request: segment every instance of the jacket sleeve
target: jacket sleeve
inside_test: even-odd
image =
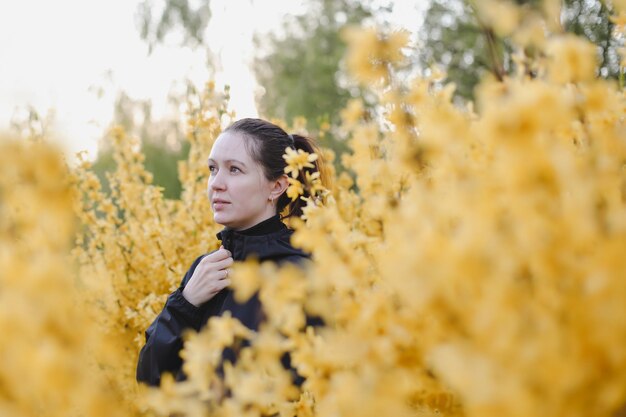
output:
[[[183,330],[191,328],[197,331],[201,327],[202,315],[202,309],[195,306],[186,300],[182,294],[182,290],[191,277],[193,273],[203,256],[199,256],[194,262],[183,278],[178,289],[169,295],[163,309],[145,332],[146,342],[140,351],[136,373],[137,382],[143,382],[153,386],[159,386],[162,372],[170,372],[175,374],[182,367],[182,358],[178,355],[183,346],[182,335]]]

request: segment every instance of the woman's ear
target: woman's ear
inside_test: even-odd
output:
[[[285,192],[289,185],[288,179],[286,174],[282,174],[278,179],[274,180],[271,187],[270,194],[268,198],[273,201],[277,201],[280,196]]]

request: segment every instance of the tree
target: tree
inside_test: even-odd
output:
[[[563,17],[563,25],[566,30],[575,34],[586,37],[588,40],[597,45],[600,50],[599,72],[601,76],[611,78],[616,78],[620,72],[619,63],[619,58],[617,52],[618,45],[615,38],[612,36],[614,25],[609,18],[612,12],[608,2],[599,0],[590,0],[580,1],[568,0],[564,2]]]
[[[480,29],[468,2],[463,0],[432,0],[424,21],[424,26],[422,31],[424,46],[420,57],[421,61],[427,65],[437,64],[441,66],[447,71],[448,79],[456,83],[456,94],[465,98],[471,98],[473,94],[473,89],[485,72],[489,72],[492,63],[489,58],[488,47],[489,36],[485,35]],[[502,47],[501,43],[498,47]]]
[[[211,18],[210,0],[204,0],[192,3],[188,0],[163,0],[158,8],[154,0],[144,0],[138,7],[137,14],[141,38],[148,43],[150,51],[158,44],[163,42],[168,34],[172,33],[176,29],[183,29],[183,36],[181,44],[199,46],[204,44],[204,32]]]
[[[364,4],[347,0],[315,0],[309,2],[309,9],[305,14],[286,18],[283,35],[271,34],[268,39],[256,37],[257,48],[266,52],[256,57],[254,69],[259,83],[265,90],[259,102],[261,112],[267,116],[290,120],[298,116],[307,118],[309,127],[319,126],[320,122],[327,121],[332,124],[338,121],[339,112],[351,96],[348,86],[341,86],[338,80],[340,65],[346,46],[340,37],[341,30],[348,25],[357,24],[372,16],[371,10]]]
[[[511,56],[512,48],[510,41],[499,37],[493,27],[480,20],[471,0],[432,0],[424,21],[422,36],[423,47],[420,59],[425,64],[437,63],[447,71],[449,80],[455,83],[457,96],[472,100],[474,88],[487,72],[500,79],[512,70]],[[617,42],[612,38],[613,24],[609,19],[611,8],[606,2],[599,0],[564,0],[561,5],[560,22],[565,31],[584,36],[599,47],[599,72],[602,77],[616,78],[619,72],[619,60],[616,52]],[[542,2],[538,0],[518,0],[513,3],[541,12]]]
[[[307,12],[298,16],[285,16],[282,34],[273,33],[263,37],[256,36],[255,41],[259,54],[255,59],[254,72],[265,92],[258,103],[261,111],[266,117],[276,117],[289,121],[298,116],[304,116],[309,122],[309,127],[318,126],[321,121],[337,121],[339,111],[350,96],[349,86],[339,82],[338,74],[345,47],[340,35],[341,29],[347,25],[358,24],[372,16],[371,2],[359,2],[352,0],[308,0]],[[163,0],[159,13],[155,12],[157,8],[154,0],[147,0],[138,8],[141,36],[151,47],[164,41],[167,35],[177,30],[182,30],[181,45],[209,47],[203,35],[211,17],[210,0],[201,0],[192,4],[187,0]]]
[[[322,124],[333,125],[339,121],[340,110],[344,108],[348,99],[360,90],[342,78],[341,63],[347,45],[341,40],[341,29],[349,25],[358,24],[373,16],[371,1],[361,2],[353,0],[308,0],[306,12],[298,16],[285,16],[282,33],[274,33],[255,37],[255,44],[259,52],[254,61],[254,72],[259,83],[265,91],[257,103],[262,117],[283,119],[290,124],[296,117],[304,117],[307,121],[307,129],[314,133]],[[202,34],[210,19],[210,0],[195,1],[195,9],[187,0],[164,0],[165,5],[161,13],[154,13],[155,4],[153,0],[144,2],[138,11],[141,23],[142,36],[151,46],[163,42],[168,33],[182,29],[184,36],[181,43],[190,46],[204,46],[210,56],[209,46]],[[320,136],[322,145],[332,149],[339,154],[345,151],[346,143],[337,140],[330,132]],[[390,6],[378,6],[377,14],[382,15]],[[194,18],[194,10],[201,14],[201,18]]]

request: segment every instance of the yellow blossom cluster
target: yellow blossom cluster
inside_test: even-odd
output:
[[[310,173],[304,182],[294,181],[294,174],[332,153],[310,154],[288,150],[285,155],[292,199],[310,193],[304,218],[293,221],[293,244],[311,253],[312,261],[300,267],[259,264],[253,260],[235,264],[231,284],[240,302],[258,293],[266,319],[258,331],[251,331],[229,315],[211,318],[202,332],[187,332],[182,353],[187,380],[179,382],[165,374],[161,388],[137,389],[133,374],[144,332],[195,257],[219,246],[205,194],[207,155],[224,122],[233,118],[212,85],[190,98],[188,136],[192,151],[179,170],[184,192],[179,200],[165,200],[144,167],[138,141],[117,128],[110,132],[117,168],[109,177],[111,192],[106,194],[86,161],[71,172],[72,193],[59,186],[59,163],[38,153],[40,148],[6,147],[1,151],[0,331],[9,336],[0,339],[0,415],[106,415],[331,417],[336,416],[615,416],[626,408],[626,184],[626,94],[618,83],[597,78],[593,48],[585,41],[553,30],[554,1],[547,1],[543,18],[509,2],[496,6],[507,15],[498,31],[523,44],[514,64],[534,69],[514,71],[501,82],[486,78],[477,88],[475,104],[460,106],[452,101],[454,89],[441,72],[406,80],[398,75],[408,34],[352,28],[348,33],[348,67],[378,100],[374,118],[357,98],[341,114],[350,152],[340,158],[347,170],[330,182]],[[69,200],[79,220],[73,254],[78,270],[69,270],[66,253],[74,226]],[[239,359],[220,368],[223,348],[233,349]],[[541,52],[526,57],[523,42],[532,42]],[[624,0],[614,2],[617,23],[626,9]],[[476,8],[495,6],[493,1],[476,1]],[[82,340],[92,355],[81,356]],[[481,18],[497,19],[486,9]],[[291,370],[281,362],[289,354]]]
[[[322,183],[321,172],[311,172],[310,169],[316,167],[313,163],[318,159],[318,155],[314,153],[310,154],[301,149],[295,150],[288,147],[285,151],[284,158],[287,164],[284,170],[285,173],[289,175],[288,179],[289,185],[286,193],[289,198],[293,201],[299,198],[307,199],[303,196],[305,188],[309,191],[310,198],[321,198],[326,195],[326,191]],[[304,174],[304,183],[297,179],[302,171]]]
[[[376,416],[466,415],[470,416],[591,415],[612,416],[626,405],[626,281],[622,278],[626,265],[626,96],[616,83],[595,78],[595,57],[587,43],[577,38],[546,34],[541,61],[524,63],[540,69],[532,79],[523,70],[501,82],[486,80],[478,87],[476,104],[463,108],[452,103],[453,85],[443,83],[441,74],[406,81],[394,78],[394,59],[371,59],[374,43],[388,36],[354,28],[348,43],[358,79],[375,84],[384,121],[369,118],[356,100],[343,114],[352,152],[341,159],[350,172],[338,178],[323,206],[311,204],[306,223],[299,222],[293,242],[314,254],[308,267],[277,269],[268,263],[255,268],[254,260],[234,267],[233,286],[239,299],[246,299],[258,291],[267,319],[260,331],[246,335],[232,324],[218,328],[212,323],[185,346],[186,367],[198,376],[167,387],[169,398],[192,398],[195,406],[182,412],[187,415]],[[228,340],[239,353],[238,363],[226,367],[224,379],[215,375],[215,340]],[[292,367],[305,379],[301,387],[291,384],[278,359],[289,351]],[[286,154],[292,171],[307,162],[308,155]],[[163,416],[180,409],[166,408],[156,394],[153,411]],[[306,317],[319,316],[325,325],[306,328]],[[400,57],[400,42],[381,56]],[[521,23],[524,9],[511,11]]]
[[[111,357],[109,349],[114,346],[101,333],[101,329],[90,320],[90,304],[76,285],[76,268],[69,256],[75,231],[78,224],[72,210],[74,191],[70,185],[67,169],[60,150],[44,142],[12,138],[0,138],[0,334],[0,415],[4,417],[44,416],[48,417],[123,416],[131,415],[122,400],[122,392],[100,372],[100,359]]]
[[[108,176],[111,192],[105,193],[87,161],[83,161],[72,173],[73,185],[81,197],[75,200],[74,208],[82,224],[73,253],[79,264],[79,280],[86,296],[92,303],[97,324],[102,332],[117,343],[117,355],[114,363],[103,363],[102,366],[125,394],[128,405],[137,411],[135,372],[139,349],[145,341],[144,332],[162,308],[166,298],[180,283],[181,278],[197,256],[218,248],[219,243],[214,236],[222,227],[213,223],[206,191],[208,171],[206,160],[213,142],[221,130],[222,118],[233,118],[226,109],[227,99],[209,83],[201,93],[190,95],[187,102],[188,116],[187,140],[192,144],[187,160],[179,162],[179,176],[182,186],[181,198],[177,200],[164,199],[161,187],[153,186],[151,175],[145,168],[138,138],[130,137],[120,128],[112,128],[108,135],[112,143],[116,168]]]
[[[404,56],[402,50],[403,47],[407,46],[409,38],[409,32],[402,30],[393,31],[387,34],[380,33],[376,28],[372,27],[362,29],[354,27],[349,27],[343,30],[342,36],[345,41],[356,46],[348,50],[346,58],[346,63],[348,68],[357,79],[365,83],[369,83],[378,84],[382,82],[389,81],[389,70],[404,61]]]

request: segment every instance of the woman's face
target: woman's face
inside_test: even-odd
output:
[[[276,207],[268,200],[276,191],[273,186],[277,181],[270,181],[265,178],[261,165],[254,161],[248,153],[244,143],[245,139],[241,133],[228,131],[221,134],[213,145],[208,161],[210,173],[208,181],[208,195],[214,215],[214,222],[239,230],[246,229],[274,215]]]

